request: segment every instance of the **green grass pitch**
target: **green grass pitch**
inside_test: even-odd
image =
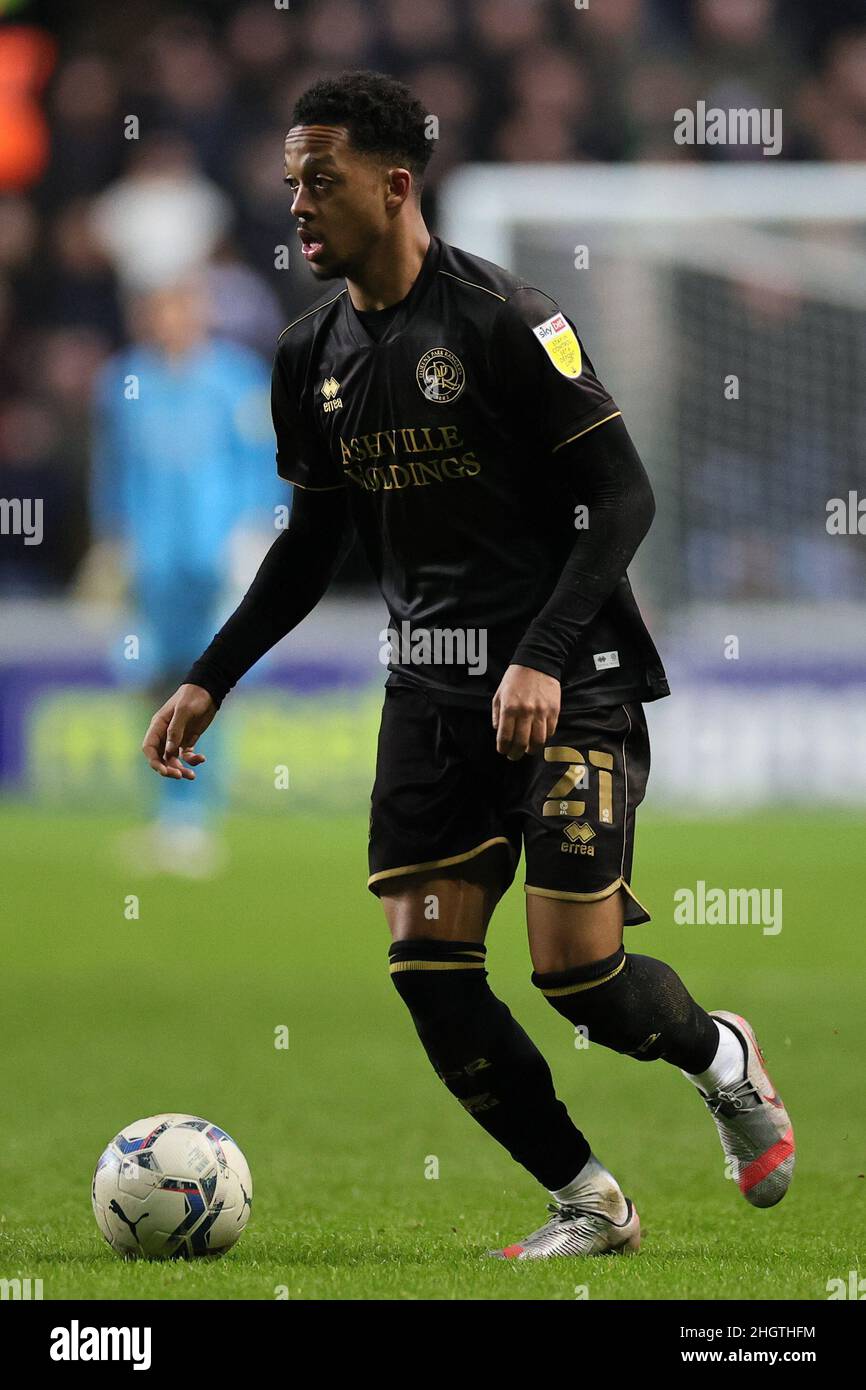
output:
[[[466,1115],[433,1075],[386,972],[387,935],[378,904],[365,889],[365,817],[230,819],[231,867],[206,885],[138,876],[115,866],[109,847],[121,824],[107,815],[60,816],[9,805],[0,812],[3,844],[2,1006],[4,1070],[0,1122],[0,1277],[42,1278],[45,1298],[275,1299],[827,1299],[827,1280],[865,1272],[866,1126],[862,1104],[864,935],[862,819],[811,810],[708,821],[640,817],[634,884],[655,920],[626,934],[630,948],[669,960],[706,1007],[729,1007],[753,1021],[798,1132],[798,1168],[787,1200],[770,1212],[749,1209],[725,1174],[714,1125],[684,1077],[663,1063],[643,1065],[597,1048],[575,1051],[573,1033],[530,986],[521,889],[513,888],[497,912],[489,939],[490,980],[543,1050],[573,1116],[641,1211],[645,1242],[637,1259],[498,1263],[480,1258],[487,1246],[516,1240],[543,1221],[546,1196]],[[222,1261],[167,1265],[121,1262],[100,1239],[90,1209],[90,1175],[101,1148],[122,1125],[162,1109],[199,1112],[232,1132],[247,1153],[255,1181],[254,1215],[239,1245]],[[769,937],[756,926],[676,926],[672,893],[700,879],[709,885],[783,888],[783,930]],[[140,920],[124,919],[125,896],[140,895]],[[289,1028],[288,1049],[273,1046],[278,1027]]]

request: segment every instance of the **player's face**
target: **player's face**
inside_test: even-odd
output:
[[[347,276],[360,269],[389,226],[388,208],[389,172],[386,166],[352,149],[346,128],[310,125],[292,127],[285,140],[285,180],[293,195],[291,213],[298,221],[298,232],[303,256],[317,279]]]

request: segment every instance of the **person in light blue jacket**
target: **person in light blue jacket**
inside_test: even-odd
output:
[[[207,334],[207,301],[202,280],[194,277],[138,296],[131,305],[132,344],[105,363],[96,386],[91,506],[94,541],[120,545],[133,608],[137,647],[118,642],[114,650],[121,670],[154,690],[171,691],[191,652],[206,647],[220,623],[231,577],[242,564],[244,551],[262,554],[273,534],[275,505],[290,503],[290,493],[276,481],[269,403],[270,366],[245,347]],[[191,782],[163,782],[159,820],[148,850],[152,867],[204,874],[213,868],[215,841],[205,830],[220,795],[216,777]]]

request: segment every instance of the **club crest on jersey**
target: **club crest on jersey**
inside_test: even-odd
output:
[[[449,350],[443,347],[439,347],[430,350],[421,357],[416,367],[416,379],[425,398],[435,403],[447,403],[455,400],[464,387],[466,378],[463,366],[459,358]]]
[[[532,329],[534,333],[541,343],[557,370],[567,378],[574,379],[580,376],[582,368],[582,357],[579,342],[573,330],[564,316],[558,313]]]
[[[339,395],[340,385],[331,375],[323,383],[320,389],[323,397],[323,409],[327,414],[338,409],[342,409],[342,400]]]

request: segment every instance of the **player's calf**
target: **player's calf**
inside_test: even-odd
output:
[[[391,979],[410,1013],[424,1049],[441,1080],[474,1119],[550,1191],[565,1185],[584,1167],[591,1151],[585,1138],[572,1123],[562,1102],[556,1096],[550,1070],[542,1055],[487,984],[484,946],[478,942],[416,938],[394,941],[389,952]]]
[[[622,945],[608,957],[559,972],[533,973],[532,980],[551,1005],[575,1026],[585,1026],[589,1040],[643,1061],[665,1060],[689,1072],[701,1072],[708,1066],[718,1047],[718,1031],[710,1015],[695,1002],[674,970],[662,961],[625,952]]]

